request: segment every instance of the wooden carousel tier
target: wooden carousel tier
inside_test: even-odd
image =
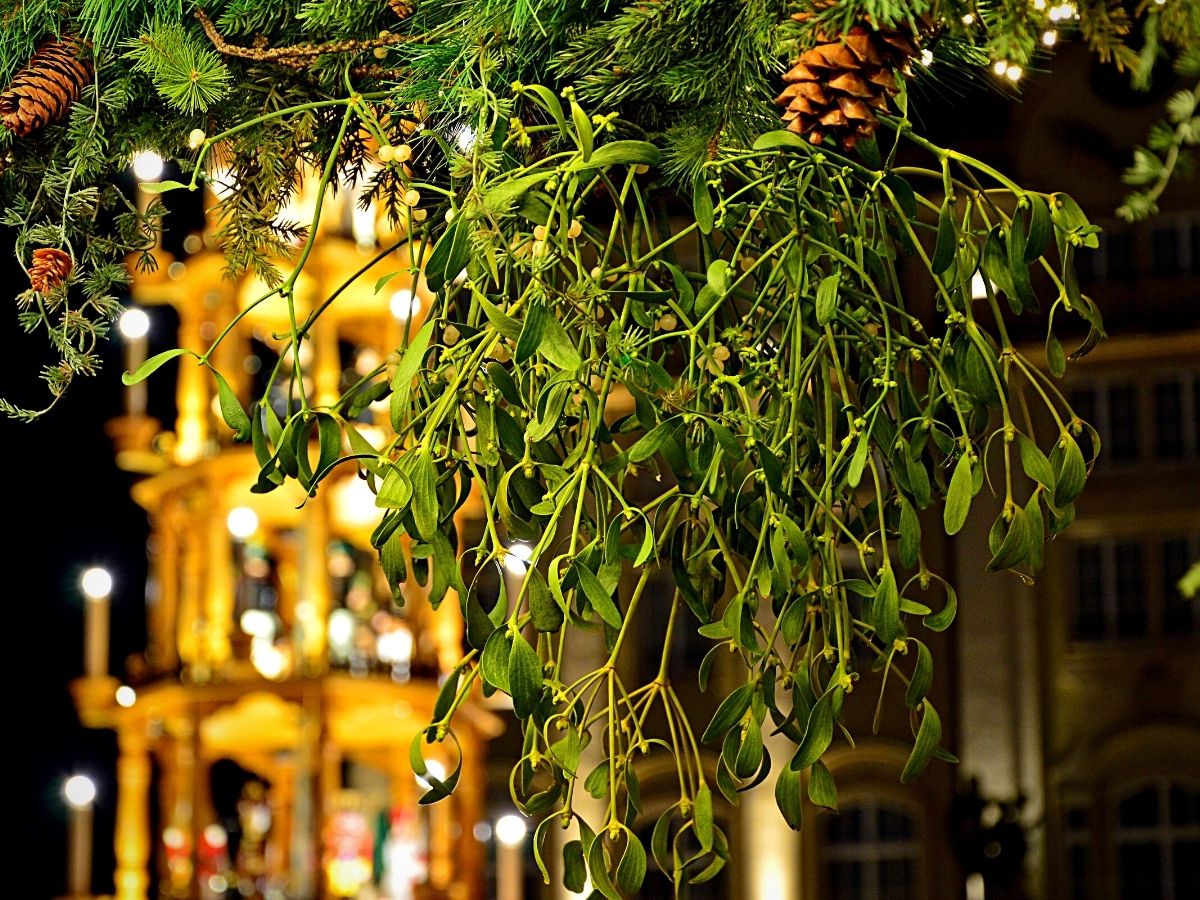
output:
[[[126,708],[116,704],[113,678],[82,678],[71,685],[81,718],[89,727],[123,728],[141,720],[168,731],[192,726],[180,724],[199,722],[201,746],[206,755],[221,756],[247,752],[266,753],[294,748],[303,741],[306,717],[319,716],[330,740],[345,750],[407,747],[413,737],[431,718],[439,686],[431,680],[419,679],[398,683],[385,676],[355,676],[344,673],[330,673],[315,677],[273,681],[260,677],[233,678],[204,684],[190,684],[168,677],[138,688],[135,704]],[[455,724],[486,740],[496,736],[504,729],[500,719],[475,702],[468,702],[459,712]]]

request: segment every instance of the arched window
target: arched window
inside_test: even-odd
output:
[[[1200,786],[1183,784],[1162,780],[1143,786],[1117,800],[1113,835],[1119,879],[1120,900],[1143,900],[1148,897],[1166,900],[1187,900],[1200,896]]]
[[[829,900],[918,900],[918,860],[922,852],[916,821],[910,813],[898,805],[875,801],[865,801],[842,807],[840,814],[829,817],[825,827],[822,860],[825,887],[820,896]]]

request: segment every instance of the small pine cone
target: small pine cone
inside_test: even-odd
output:
[[[46,294],[63,284],[70,275],[73,267],[72,258],[64,251],[53,248],[40,248],[33,251],[32,264],[28,272],[32,288],[39,293]]]
[[[90,63],[80,58],[83,45],[77,39],[65,37],[43,43],[22,70],[17,73],[12,82],[0,95],[0,120],[7,129],[20,137],[26,137],[49,124],[63,118],[91,78],[92,72]]]
[[[392,11],[401,19],[406,19],[414,13],[417,5],[415,0],[388,0],[388,4]]]
[[[888,98],[898,93],[894,70],[904,70],[920,50],[916,36],[909,30],[877,29],[860,23],[845,33],[832,38],[819,34],[817,45],[801,54],[784,77],[787,86],[775,101],[786,109],[782,116],[789,130],[805,136],[812,143],[818,145],[830,140],[847,150],[852,149],[858,140],[871,136],[879,124],[875,111],[888,110]],[[807,16],[801,12],[792,18],[803,21]]]

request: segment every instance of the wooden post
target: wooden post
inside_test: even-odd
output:
[[[149,883],[147,868],[150,856],[150,833],[149,796],[151,769],[145,723],[139,719],[132,719],[121,727],[118,737],[119,755],[117,766],[118,795],[114,846],[117,866],[115,876],[116,900],[146,900]]]

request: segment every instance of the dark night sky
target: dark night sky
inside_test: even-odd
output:
[[[104,421],[121,412],[121,347],[111,338],[104,349],[105,368],[99,377],[77,381],[52,415],[32,425],[0,420],[0,460],[4,477],[0,533],[2,537],[3,597],[2,712],[3,833],[0,882],[5,896],[43,900],[65,891],[67,813],[60,789],[65,778],[76,771],[88,773],[98,784],[97,834],[110,834],[115,807],[115,740],[111,731],[88,731],[78,724],[66,684],[82,672],[82,600],[78,585],[79,574],[90,565],[104,565],[113,572],[112,671],[144,644],[145,517],[129,497],[131,477],[115,469],[111,445],[103,430]],[[0,317],[0,383],[8,400],[33,405],[43,399],[37,372],[44,361],[42,340],[22,335],[9,303]],[[2,291],[8,299],[25,287],[26,279],[11,257],[11,235],[3,235]],[[96,890],[111,891],[112,852],[107,840],[96,841]]]

